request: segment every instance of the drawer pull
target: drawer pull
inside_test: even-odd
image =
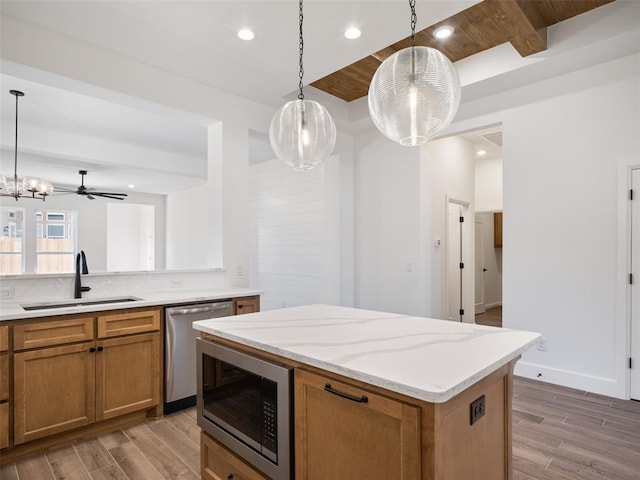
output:
[[[93,347],[91,347],[89,350],[90,353],[93,353],[97,350]]]
[[[329,383],[324,385],[324,390],[328,392],[346,399],[360,403],[368,403],[368,397],[366,396],[357,397],[337,390],[333,389]]]
[[[233,474],[229,474],[227,477],[227,480],[233,480],[234,476]]]
[[[99,352],[101,352],[105,349],[101,346],[97,348],[98,353]]]

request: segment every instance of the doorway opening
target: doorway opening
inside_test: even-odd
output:
[[[463,134],[464,138],[472,144],[475,157],[474,203],[475,217],[474,239],[475,249],[474,275],[475,305],[475,323],[499,327],[503,326],[502,303],[502,241],[503,199],[503,172],[502,125],[494,125]]]

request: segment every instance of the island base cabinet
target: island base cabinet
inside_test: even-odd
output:
[[[332,478],[347,478],[351,480],[421,480],[421,445],[420,408],[357,387],[347,383],[340,382],[296,368],[295,375],[295,454],[296,480],[324,480]]]
[[[202,480],[267,480],[269,479],[261,474],[234,454],[229,451],[206,434],[201,432],[201,476]]]

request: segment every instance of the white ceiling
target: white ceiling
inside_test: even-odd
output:
[[[2,18],[31,24],[168,71],[198,82],[273,107],[279,107],[297,88],[298,50],[298,4],[294,0],[224,1],[4,1],[1,5]],[[31,174],[29,163],[46,178],[65,184],[78,183],[77,169],[89,169],[88,185],[123,191],[130,182],[142,191],[162,193],[199,184],[206,178],[206,126],[217,121],[126,98],[111,102],[85,88],[80,94],[4,75],[0,79],[2,174],[12,174],[14,99],[7,91],[13,88],[25,91],[26,96],[20,100],[20,176]],[[549,28],[549,50],[523,60],[508,44],[456,63],[463,85],[463,102],[639,50],[640,2],[633,0],[618,1]],[[305,83],[310,83],[408,35],[409,11],[406,0],[331,1],[305,0]],[[417,1],[418,29],[424,28],[477,2],[454,0],[421,0]],[[250,150],[253,160],[267,156],[264,131],[250,134]],[[362,37],[352,42],[343,37],[344,28],[353,24],[362,29]],[[250,42],[240,41],[235,34],[240,27],[251,27],[257,36]],[[363,110],[361,102],[352,102],[353,119]]]

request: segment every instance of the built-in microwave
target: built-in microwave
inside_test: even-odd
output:
[[[205,432],[274,480],[290,480],[294,478],[293,473],[292,437],[293,367],[274,363],[238,350],[227,347],[208,339],[198,338],[197,343],[197,423]]]

